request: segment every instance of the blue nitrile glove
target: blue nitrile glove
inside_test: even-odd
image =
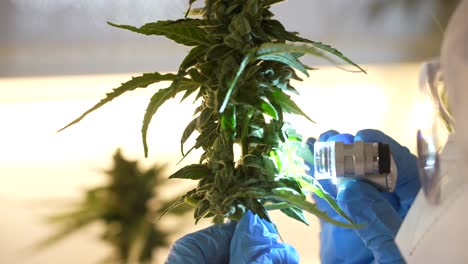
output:
[[[376,142],[382,142],[390,145],[391,152],[398,169],[398,178],[395,193],[382,193],[368,183],[358,180],[349,180],[340,182],[338,188],[332,184],[330,180],[320,180],[322,185],[332,196],[336,197],[338,203],[347,215],[356,222],[365,226],[357,229],[348,229],[335,226],[321,220],[321,259],[323,263],[400,263],[404,262],[400,253],[394,242],[394,238],[419,189],[419,185],[416,158],[409,150],[381,132],[376,130],[361,130],[354,136],[347,134],[339,134],[335,131],[328,131],[320,136],[319,141],[341,141],[348,144],[355,141]],[[338,216],[328,204],[319,198],[314,197],[319,208],[325,211],[335,219],[345,221],[342,217]],[[315,141],[310,139],[309,146]]]
[[[297,252],[292,246],[278,241],[278,235],[272,224],[249,211],[240,219],[239,223],[231,222],[226,224],[214,225],[205,229],[187,235],[176,241],[172,246],[166,263],[170,264],[189,263],[212,263],[216,264],[221,263],[233,263],[237,264],[250,263],[272,263],[291,264],[299,263],[299,257]]]

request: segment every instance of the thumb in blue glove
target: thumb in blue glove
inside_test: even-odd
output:
[[[231,256],[230,263],[275,263],[288,264],[299,263],[299,256],[295,248],[290,245],[278,241],[279,237],[277,232],[271,223],[248,211],[239,222],[231,242],[230,253]]]
[[[337,201],[344,212],[358,224],[363,224],[363,227],[354,230],[364,243],[367,248],[371,251],[376,263],[404,263],[401,255],[394,241],[397,232],[401,224],[402,219],[392,206],[376,188],[365,182],[353,179],[344,181],[339,184],[337,195]]]
[[[175,242],[171,249],[166,263],[172,264],[185,263],[256,263],[275,263],[288,264],[299,263],[299,257],[297,252],[292,246],[278,241],[279,237],[273,225],[269,222],[248,211],[241,219],[238,223],[232,222],[227,224],[215,225],[185,236]]]

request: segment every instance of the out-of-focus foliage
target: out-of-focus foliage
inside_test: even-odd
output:
[[[72,234],[93,223],[99,222],[104,225],[104,230],[100,237],[104,241],[113,247],[114,254],[103,262],[108,263],[151,263],[153,251],[169,245],[168,237],[169,233],[159,227],[158,222],[161,211],[174,201],[161,202],[157,192],[167,178],[164,172],[164,167],[156,165],[143,172],[138,166],[137,162],[126,160],[118,149],[113,156],[114,163],[112,168],[105,172],[108,178],[107,184],[87,190],[84,194],[83,200],[67,211],[50,216],[47,221],[58,229],[55,233],[38,244],[40,250],[58,242]],[[189,207],[182,207],[170,212],[179,215],[186,212]]]

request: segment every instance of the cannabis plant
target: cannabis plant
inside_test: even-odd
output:
[[[340,209],[332,197],[322,190],[321,186],[304,172],[305,167],[303,159],[312,157],[303,146],[303,139],[284,119],[285,113],[301,115],[312,121],[290,97],[298,91],[291,85],[291,80],[301,80],[299,74],[306,76],[311,68],[300,61],[301,57],[308,54],[328,59],[337,58],[364,72],[361,68],[335,49],[327,45],[301,37],[297,33],[287,31],[270,10],[271,6],[284,0],[206,0],[200,8],[191,8],[195,0],[189,0],[189,8],[184,18],[149,23],[139,27],[108,23],[112,26],[142,34],[163,36],[177,43],[191,47],[176,73],[163,74],[158,72],[146,73],[133,78],[112,91],[107,96],[64,128],[81,121],[85,116],[126,92],[164,81],[170,82],[167,88],[159,89],[152,97],[146,111],[141,131],[145,155],[148,154],[147,137],[148,127],[153,117],[163,103],[179,94],[183,100],[193,94],[198,105],[194,111],[194,118],[186,127],[181,136],[181,154],[183,158],[193,149],[203,149],[198,163],[186,166],[173,174],[170,178],[181,178],[199,181],[197,187],[183,195],[174,206],[184,203],[193,204],[195,220],[213,217],[217,220],[228,219],[239,220],[247,209],[270,221],[268,210],[278,209],[294,219],[307,223],[303,210],[340,225],[353,226],[352,222]],[[308,192],[313,192],[330,203],[350,223],[336,222],[306,199]],[[184,144],[191,135],[196,136],[195,143],[187,152]],[[234,157],[233,146],[240,145],[241,152],[240,157]]]
[[[87,190],[83,200],[72,209],[67,212],[54,215],[48,218],[49,222],[58,228],[57,232],[39,244],[39,248],[43,248],[57,242],[91,224],[98,222],[104,225],[104,231],[100,238],[113,247],[114,254],[103,262],[110,263],[151,263],[153,251],[169,245],[168,232],[162,230],[154,220],[167,205],[163,203],[159,206],[151,206],[158,197],[155,192],[164,183],[164,167],[156,166],[145,171],[141,171],[136,162],[126,160],[118,150],[113,156],[114,162],[113,168],[106,172],[109,181],[104,185]],[[171,211],[179,215],[184,213],[188,207],[179,207],[177,211]]]

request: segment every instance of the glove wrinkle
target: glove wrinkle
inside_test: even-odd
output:
[[[297,251],[291,246],[278,241],[279,237],[275,229],[271,223],[255,215],[250,211],[248,211],[239,222],[234,233],[231,244],[230,253],[230,263],[234,264],[255,263],[267,263],[290,264],[299,263],[299,257]]]
[[[215,264],[222,263],[228,263],[229,259],[229,251],[230,243],[236,224],[234,221],[226,224],[215,225],[201,230],[197,232],[186,235],[175,242],[171,248],[166,263],[171,264],[184,264],[188,263],[199,264],[211,263]]]
[[[394,238],[401,224],[402,219],[392,206],[377,190],[367,183],[356,180],[349,180],[340,185],[338,193],[337,200],[340,206],[355,221],[366,226],[355,230],[357,234],[368,248],[372,251],[375,259],[378,263],[393,263],[396,261],[401,261],[402,257],[394,241]]]

